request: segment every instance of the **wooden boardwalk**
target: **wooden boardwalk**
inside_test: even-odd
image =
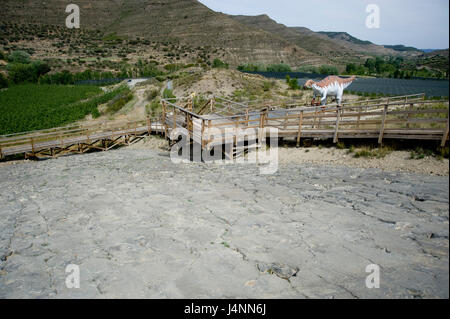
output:
[[[357,100],[346,102],[340,106],[333,104],[325,107],[315,106],[299,106],[292,102],[278,104],[272,101],[268,102],[255,102],[251,106],[223,99],[210,100],[201,110],[210,109],[210,115],[201,115],[193,113],[190,101],[163,100],[163,116],[162,123],[166,128],[177,127],[183,127],[188,130],[191,138],[196,142],[208,149],[216,145],[232,143],[236,144],[242,138],[248,138],[248,134],[242,131],[246,129],[252,129],[277,128],[279,137],[294,137],[299,145],[302,138],[332,139],[335,144],[341,139],[376,139],[380,145],[386,139],[432,140],[439,141],[444,147],[449,137],[449,100],[435,101],[425,100],[422,94],[377,99]],[[250,110],[258,103],[260,111]]]
[[[72,153],[82,154],[94,150],[101,150],[106,151],[121,145],[129,145],[152,133],[163,133],[165,128],[155,119],[142,121],[115,123],[101,123],[88,126],[71,126],[12,135],[0,137],[0,157],[2,158],[13,155],[24,154],[28,158],[56,157]]]
[[[176,99],[162,99],[162,117],[130,122],[109,122],[93,124],[88,126],[76,125],[32,132],[0,136],[0,158],[21,154],[28,158],[55,157],[72,153],[83,153],[94,150],[106,151],[121,145],[129,145],[150,134],[159,133],[168,138],[175,129],[184,129],[192,141],[201,145],[203,149],[208,150],[217,145],[232,144],[235,150],[245,141],[257,144],[263,137],[267,128],[277,129],[279,138],[295,138],[299,146],[302,139],[332,139],[335,144],[341,139],[375,139],[380,144],[387,139],[430,140],[439,141],[441,146],[445,146],[449,138],[449,104],[448,100],[438,101],[425,100],[423,94],[378,99],[357,100],[349,101],[340,106],[333,104],[325,107],[315,106],[301,106],[292,101],[277,102],[271,101],[254,101],[250,103],[241,103],[219,98],[212,99],[195,108],[191,98]]]

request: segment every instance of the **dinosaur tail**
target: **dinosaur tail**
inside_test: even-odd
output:
[[[342,84],[344,88],[344,89],[348,87],[356,78],[357,77],[353,76],[349,78],[342,79]]]

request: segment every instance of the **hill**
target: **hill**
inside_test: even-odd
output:
[[[112,1],[100,0],[94,1],[80,0],[76,2],[81,8],[81,28],[99,30],[105,34],[114,34],[131,38],[138,37],[143,37],[152,41],[186,44],[195,47],[213,47],[225,52],[228,61],[232,64],[249,61],[259,61],[263,63],[279,63],[283,61],[294,65],[303,60],[312,60],[318,63],[323,62],[320,57],[289,42],[285,39],[255,27],[244,25],[223,14],[215,12],[195,0],[118,0]],[[23,1],[9,0],[3,0],[3,9],[0,13],[0,20],[18,23],[27,23],[64,26],[66,16],[65,9],[69,1],[49,0],[43,2],[39,0],[27,0]]]
[[[249,27],[256,27],[276,35],[279,37],[304,49],[327,59],[334,64],[344,64],[350,61],[360,61],[372,55],[412,56],[412,53],[398,50],[358,39],[345,32],[316,32],[304,27],[288,27],[275,21],[266,15],[250,16],[241,15],[229,16],[236,21]],[[421,52],[413,52],[417,55]]]

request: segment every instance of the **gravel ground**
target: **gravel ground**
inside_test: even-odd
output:
[[[312,164],[281,163],[275,175],[259,175],[259,167],[248,165],[221,166],[213,164],[173,164],[163,151],[135,149],[121,149],[114,151],[66,157],[48,161],[9,163],[0,167],[0,298],[343,298],[449,298],[448,223],[448,177],[340,166],[316,166]],[[65,268],[71,263],[80,266],[80,289],[67,289]],[[366,289],[366,267],[370,264],[380,265],[380,289]]]

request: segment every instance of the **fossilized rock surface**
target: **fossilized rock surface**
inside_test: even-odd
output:
[[[173,164],[167,155],[150,150],[122,150],[67,157],[51,160],[0,166],[0,298],[108,298],[112,297],[183,298],[448,298],[449,287],[448,244],[448,177],[383,172],[379,170],[299,164],[281,164],[276,175],[260,176],[258,167],[249,165],[220,166],[213,164]],[[79,289],[68,289],[65,284],[66,277],[65,268],[69,263],[80,266],[81,285]],[[366,267],[370,263],[381,267],[381,288],[366,289]]]

